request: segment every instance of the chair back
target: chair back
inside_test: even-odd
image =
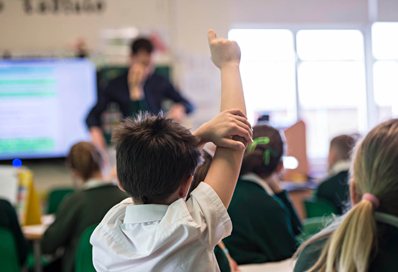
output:
[[[309,238],[317,233],[330,224],[333,220],[333,216],[328,216],[330,217],[316,217],[305,219],[303,223],[302,233],[297,237],[297,240],[301,243],[305,241]]]
[[[76,252],[75,261],[75,272],[96,272],[92,262],[92,246],[89,241],[91,235],[96,227],[96,225],[95,225],[88,227],[82,234],[79,241]]]
[[[329,216],[337,213],[337,211],[333,204],[327,200],[318,198],[312,198],[314,199],[309,199],[304,201],[304,204],[306,212],[306,218],[320,217]]]
[[[1,271],[14,272],[20,272],[21,270],[19,262],[18,254],[14,237],[13,236],[12,232],[4,228],[0,228],[0,257]]]
[[[47,210],[46,214],[52,214],[57,212],[58,208],[62,201],[67,195],[72,193],[73,191],[74,193],[74,189],[72,188],[64,187],[66,188],[56,188],[50,191],[47,203],[48,203]]]

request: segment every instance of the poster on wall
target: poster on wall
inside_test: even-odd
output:
[[[22,0],[22,8],[26,14],[39,14],[43,15],[48,14],[92,14],[105,12],[104,11],[106,7],[104,0]]]

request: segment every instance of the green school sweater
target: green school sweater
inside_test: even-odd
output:
[[[18,257],[21,266],[23,266],[26,260],[28,249],[27,241],[26,241],[21,229],[16,212],[14,208],[11,203],[4,199],[0,199],[0,227],[9,230],[13,235],[15,240]]]
[[[371,258],[370,263],[369,272],[394,272],[398,271],[398,228],[383,224],[379,223],[377,224],[378,232],[378,248],[375,253],[374,257]],[[299,256],[294,269],[294,272],[302,272],[306,271],[313,266],[318,259],[320,255],[324,245],[328,239],[322,239],[324,240],[319,240],[307,246]]]
[[[222,249],[217,245],[215,248],[214,252],[217,260],[217,262],[221,272],[231,272],[228,259],[226,255]]]
[[[295,236],[299,234],[301,229],[301,223],[287,196],[285,191],[271,197],[260,185],[248,180],[239,179],[231,203],[228,209],[233,225],[232,235],[223,240],[232,257],[239,264],[243,264],[273,262],[285,259],[291,257],[294,253],[298,245]]]
[[[67,272],[74,271],[75,252],[80,236],[85,229],[92,225],[99,224],[109,209],[124,199],[129,197],[115,185],[108,183],[95,187],[78,191],[66,197],[62,202],[56,214],[56,218],[53,224],[46,231],[41,242],[42,252],[45,254],[54,254],[60,247],[65,249],[62,261],[62,271]]]
[[[339,215],[342,215],[349,200],[349,188],[348,181],[349,171],[342,171],[328,178],[321,183],[320,184],[316,192],[316,196],[321,199],[325,199],[334,205]]]

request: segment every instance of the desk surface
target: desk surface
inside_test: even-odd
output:
[[[23,226],[22,229],[24,235],[27,240],[40,240],[48,227],[54,220],[54,215],[45,215],[43,216],[42,217],[42,224],[38,225],[33,225]]]

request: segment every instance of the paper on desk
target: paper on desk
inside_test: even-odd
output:
[[[9,201],[14,205],[15,205],[17,201],[18,185],[18,176],[17,171],[18,170],[13,167],[9,166],[0,166],[0,197]]]

